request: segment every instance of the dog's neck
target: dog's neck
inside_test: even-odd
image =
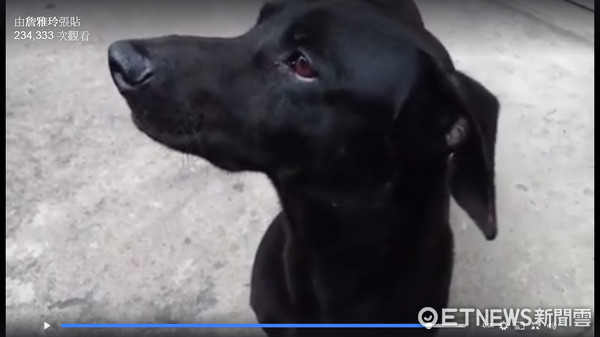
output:
[[[270,177],[278,193],[282,206],[290,224],[289,234],[297,243],[309,245],[314,251],[353,247],[369,249],[376,247],[383,249],[388,245],[399,243],[394,240],[413,239],[417,236],[424,235],[435,226],[448,222],[448,213],[449,197],[446,179],[446,160],[440,160],[413,166],[405,170],[392,169],[358,175],[345,175],[318,177],[307,174],[295,174]]]

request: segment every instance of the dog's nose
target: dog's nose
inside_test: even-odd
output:
[[[116,84],[121,91],[125,91],[136,90],[148,82],[154,76],[154,70],[151,61],[143,53],[139,48],[137,48],[129,42],[119,41],[110,45],[108,53],[109,61],[109,67],[114,80]]]

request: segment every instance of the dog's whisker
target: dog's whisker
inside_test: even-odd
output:
[[[186,148],[191,148],[191,145],[186,135],[189,134],[189,133],[184,124],[178,122],[177,126],[183,136],[182,137],[182,141],[185,149]],[[191,167],[190,162],[191,156],[190,154],[186,152],[182,152],[181,162],[182,168],[187,168]]]

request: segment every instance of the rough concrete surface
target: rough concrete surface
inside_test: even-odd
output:
[[[256,174],[227,174],[203,161],[166,150],[134,129],[126,104],[113,86],[107,69],[106,48],[115,39],[172,34],[235,36],[252,25],[261,1],[211,2],[164,1],[160,6],[133,0],[126,5],[97,5],[102,1],[9,1],[7,5],[6,264],[7,335],[17,336],[28,330],[42,334],[42,321],[53,325],[45,334],[59,333],[59,323],[251,323],[256,322],[248,303],[250,269],[256,249],[263,232],[279,208],[273,189],[263,176]],[[497,185],[500,237],[487,243],[461,210],[453,206],[452,220],[457,244],[456,262],[450,306],[486,308],[594,308],[594,113],[594,45],[593,14],[563,1],[488,1],[484,0],[440,1],[418,1],[429,27],[449,49],[458,67],[475,77],[497,94],[502,102],[497,151]],[[82,29],[90,32],[89,42],[14,40],[16,16],[62,16],[80,16]],[[572,336],[593,336],[594,328],[569,330]],[[463,335],[479,336],[482,330],[468,329]],[[534,335],[559,333],[547,330]]]

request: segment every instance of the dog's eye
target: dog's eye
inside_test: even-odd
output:
[[[317,73],[313,67],[311,61],[307,56],[300,52],[296,52],[289,58],[288,63],[290,67],[295,73],[298,77],[305,79],[313,79],[317,77]]]

